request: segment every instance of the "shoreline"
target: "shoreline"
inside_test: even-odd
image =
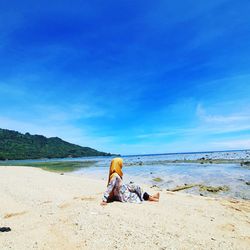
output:
[[[0,167],[1,183],[0,195],[1,199],[0,213],[1,217],[1,227],[11,227],[11,232],[0,233],[0,241],[1,249],[107,249],[111,248],[122,249],[241,249],[247,249],[250,242],[250,202],[231,199],[201,197],[188,194],[162,191],[160,202],[156,203],[145,202],[141,204],[134,204],[114,202],[104,207],[100,206],[101,197],[106,187],[106,182],[104,181],[87,178],[83,176],[73,176],[69,174],[62,175],[36,168],[20,166],[16,167]]]
[[[80,162],[89,161],[98,161],[98,159],[117,157],[118,156],[124,158],[124,160],[129,166],[131,162],[127,161],[129,159],[134,159],[135,165],[146,164],[152,164],[183,163],[211,163],[215,164],[226,163],[239,163],[250,162],[250,149],[243,149],[241,150],[231,150],[215,151],[193,152],[168,153],[158,154],[125,155],[113,154],[106,156],[91,156],[77,157],[55,158],[46,158],[24,159],[0,160],[0,165],[13,165],[17,163],[21,162],[29,164],[31,162],[37,162],[35,163],[44,162],[77,162],[78,159]],[[152,157],[157,159],[159,160],[151,160]],[[165,159],[161,160],[163,156]],[[145,161],[141,161],[142,158]]]
[[[145,161],[137,160],[139,161],[130,162],[126,162],[126,158],[124,158],[125,160],[125,166],[134,166],[153,165],[157,165],[161,164],[162,165],[174,163],[181,163],[185,164],[186,163],[207,164],[241,164],[241,166],[250,166],[250,158],[228,159],[221,158],[215,159],[209,159],[211,158],[203,159],[191,159],[169,160],[161,160]],[[78,160],[72,161],[72,159],[59,158],[57,159],[38,159],[16,160],[12,160],[0,161],[0,166],[35,166],[36,164],[40,164],[61,163],[95,163],[99,161],[94,160],[80,161],[79,162],[79,158],[77,158]]]

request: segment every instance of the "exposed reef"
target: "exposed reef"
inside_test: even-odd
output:
[[[171,191],[174,192],[183,190],[188,189],[195,187],[199,187],[199,190],[200,192],[205,191],[213,193],[221,192],[219,191],[225,192],[229,191],[229,187],[227,186],[208,186],[201,184],[185,184],[181,186],[176,186],[175,188],[171,189],[167,189],[167,191]]]

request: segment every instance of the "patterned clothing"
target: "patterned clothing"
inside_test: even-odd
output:
[[[122,181],[121,177],[117,174],[115,174],[109,183],[106,191],[103,196],[103,201],[106,202],[112,193],[113,195],[114,200],[117,200],[123,202],[137,203],[141,203],[143,200],[143,191],[141,187],[137,185],[129,184],[123,184]]]

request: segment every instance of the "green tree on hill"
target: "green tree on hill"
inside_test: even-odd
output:
[[[41,135],[32,135],[28,133],[24,134],[15,131],[4,129],[0,129],[0,160],[28,159],[51,158],[81,157],[90,156],[110,156],[110,153],[101,152],[96,150],[89,147],[82,147],[78,145],[72,144],[61,139],[56,137],[47,138]]]

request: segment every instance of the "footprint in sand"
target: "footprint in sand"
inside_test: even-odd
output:
[[[63,209],[68,207],[72,204],[65,202],[67,203],[63,203],[58,206],[59,208]]]
[[[50,200],[42,202],[41,201],[40,205],[52,203],[52,201],[48,201]]]
[[[231,224],[223,224],[225,225],[221,225],[220,228],[222,231],[227,231],[234,232],[235,230],[235,225]]]
[[[75,201],[77,198],[77,200],[88,201],[92,201],[97,199],[95,197],[87,196],[89,197],[85,196],[80,196],[82,197],[74,197]]]
[[[240,201],[235,202],[229,201],[231,202],[226,202],[220,203],[224,206],[231,209],[241,212],[245,212],[249,213],[250,211],[250,205],[249,203],[239,202]]]
[[[4,215],[4,219],[8,219],[12,217],[19,216],[23,215],[27,213],[27,211],[21,211],[23,212],[13,213],[8,213]]]
[[[75,197],[72,199],[76,200],[87,201],[93,201],[97,199],[95,197],[87,196],[82,196],[80,197]],[[63,203],[58,206],[59,208],[63,209],[68,207],[71,206],[71,203],[67,202],[65,203]]]

